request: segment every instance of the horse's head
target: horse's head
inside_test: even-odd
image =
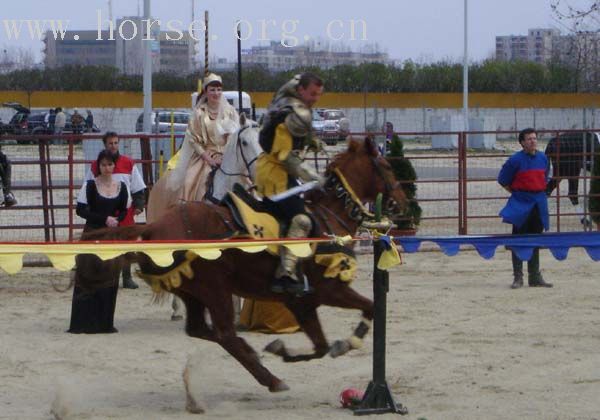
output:
[[[223,155],[223,161],[221,167],[226,175],[247,176],[253,180],[255,177],[256,160],[262,151],[259,141],[259,125],[251,119],[246,118],[245,113],[240,115],[239,128],[232,136],[229,140]]]
[[[207,195],[205,198],[215,201],[220,201],[233,187],[234,183],[249,184],[255,179],[256,161],[262,149],[259,143],[259,127],[257,123],[247,118],[242,114],[240,121],[239,129],[232,133],[228,140],[224,150],[220,167],[216,171],[212,180],[208,180]]]
[[[406,208],[408,201],[400,183],[396,180],[391,165],[379,152],[375,141],[370,137],[360,139],[348,137],[348,150],[337,156],[328,168],[328,175],[334,174],[336,169],[341,172],[347,183],[359,200],[363,202],[374,202],[379,193],[383,193],[383,212],[387,215],[393,217]]]

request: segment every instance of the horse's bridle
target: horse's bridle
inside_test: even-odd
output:
[[[374,218],[374,214],[368,210],[360,200],[343,174],[338,168],[334,168],[329,174],[325,186],[326,189],[330,189],[334,191],[336,197],[344,200],[344,204],[349,216],[354,220],[360,223],[365,219],[369,220]],[[384,182],[384,191],[383,202],[384,208],[389,209],[395,207],[395,201],[391,196],[391,192],[395,186],[388,182],[383,170],[377,162],[377,157],[371,157],[371,161],[377,173]]]
[[[259,156],[257,156],[250,160],[248,160],[244,153],[241,136],[244,131],[249,128],[254,128],[258,127],[258,124],[248,124],[238,130],[237,135],[237,140],[236,147],[238,148],[246,169],[246,173],[228,173],[227,171],[223,170],[221,166],[216,168],[226,176],[244,176],[248,178],[252,181],[251,176],[251,168]]]
[[[387,209],[391,210],[397,205],[396,201],[391,197],[391,193],[394,189],[398,187],[399,183],[398,181],[393,185],[388,181],[381,166],[378,164],[378,160],[379,156],[375,156],[370,158],[376,171],[381,178],[384,182],[384,190],[382,204],[383,210]]]

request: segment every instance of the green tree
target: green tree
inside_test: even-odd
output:
[[[411,162],[404,157],[403,141],[395,134],[391,141],[390,148],[390,152],[386,157],[392,167],[397,180],[401,182],[402,188],[408,200],[408,204],[407,208],[401,216],[394,222],[399,229],[412,229],[419,225],[421,218],[422,210],[416,198],[417,187],[415,183],[417,176],[416,172]]]
[[[593,221],[598,225],[600,225],[600,151],[596,151],[594,158],[594,165],[592,173],[592,179],[590,183],[589,200],[589,210]]]

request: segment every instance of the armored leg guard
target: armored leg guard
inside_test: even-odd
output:
[[[276,273],[277,281],[273,284],[272,291],[277,293],[281,293],[285,292],[295,294],[301,294],[307,291],[304,284],[301,283],[297,273],[297,269],[298,257],[285,247],[281,245],[280,250],[280,255],[281,261]],[[312,227],[312,223],[309,217],[304,214],[298,214],[292,218],[288,231],[287,238],[300,238],[308,236]]]

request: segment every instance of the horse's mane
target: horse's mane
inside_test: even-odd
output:
[[[356,159],[356,152],[376,156],[378,153],[377,149],[370,137],[361,138],[353,136],[349,136],[347,140],[348,144],[348,148],[344,151],[335,155],[326,168],[324,175],[326,177],[330,176],[335,168],[344,167],[350,161]],[[307,201],[316,202],[323,198],[325,192],[320,189],[314,189],[305,193],[305,197]]]
[[[348,146],[347,150],[334,156],[334,157],[327,167],[325,174],[327,175],[335,168],[344,166],[350,160],[355,159],[357,151],[374,157],[379,154],[375,143],[371,137],[367,136],[363,138],[354,136],[350,136],[347,138]]]

